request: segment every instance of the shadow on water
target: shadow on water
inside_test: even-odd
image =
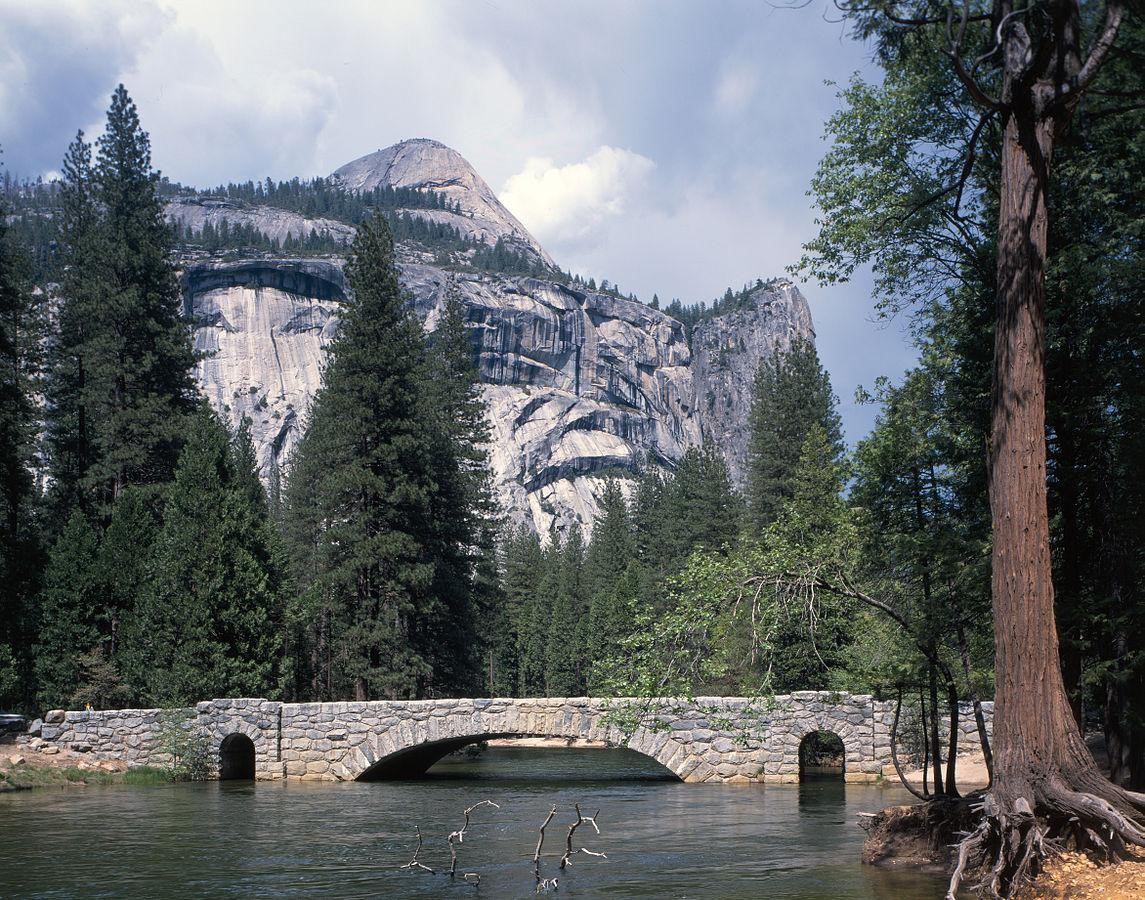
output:
[[[479,749],[476,753],[463,751],[449,756],[435,764],[419,779],[408,779],[415,781],[503,781],[511,783],[588,783],[680,782],[675,775],[657,762],[637,752],[623,748],[534,748],[509,746]]]

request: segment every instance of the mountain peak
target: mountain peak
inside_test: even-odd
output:
[[[482,240],[491,245],[501,239],[534,256],[547,265],[554,265],[553,260],[522,224],[500,202],[488,185],[459,152],[437,141],[425,137],[402,141],[354,160],[337,169],[331,176],[351,191],[369,191],[380,187],[407,188],[436,191],[461,208],[461,215],[443,211],[411,210],[411,213],[439,220],[445,219],[471,237]]]

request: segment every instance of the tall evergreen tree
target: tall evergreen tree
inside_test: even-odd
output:
[[[136,681],[133,686],[145,701],[160,704],[184,704],[208,697],[276,695],[281,660],[283,581],[273,530],[261,492],[253,495],[249,449],[233,438],[204,402],[193,420],[173,481],[166,491],[163,524],[156,540],[152,575],[128,623],[122,652]]]
[[[588,606],[581,581],[584,547],[579,528],[573,527],[563,545],[554,550],[557,576],[551,598],[551,617],[547,635],[545,686],[547,696],[576,696],[584,694],[588,667],[586,654]]]
[[[501,555],[500,601],[493,611],[490,642],[494,656],[493,696],[528,696],[533,692],[525,682],[525,659],[528,645],[533,637],[531,632],[533,603],[544,566],[544,557],[538,537],[523,524],[503,544]]]
[[[633,533],[627,503],[618,483],[610,480],[601,498],[600,510],[585,557],[582,581],[589,604],[587,639],[585,648],[586,660],[591,667],[588,686],[589,694],[595,693],[600,682],[596,663],[613,657],[632,628],[640,580]]]
[[[433,497],[435,543],[433,592],[441,604],[441,612],[430,621],[438,633],[432,640],[437,645],[436,683],[460,691],[492,690],[496,675],[489,637],[497,603],[496,516],[485,447],[491,438],[463,305],[455,280],[449,280],[436,328],[428,338],[429,362],[424,392],[433,418],[436,449],[433,455],[436,487]]]
[[[804,340],[796,340],[788,350],[761,361],[754,380],[749,424],[750,434],[748,453],[747,487],[750,524],[758,531],[775,519],[783,500],[791,496],[791,479],[808,432],[812,424],[822,427],[838,458],[843,449],[841,423],[829,376],[822,367],[814,344]]]
[[[0,706],[25,706],[30,702],[31,664],[28,652],[32,633],[30,599],[35,590],[40,558],[36,527],[32,515],[34,495],[30,463],[35,415],[30,395],[34,370],[30,354],[37,341],[29,339],[31,309],[18,254],[9,239],[4,206],[0,202]]]
[[[553,530],[547,547],[542,549],[539,539],[534,535],[521,533],[518,537],[515,554],[507,563],[506,590],[511,598],[519,589],[522,600],[517,627],[519,680],[518,695],[528,697],[545,696],[548,638],[552,622],[553,600],[557,592],[560,578],[561,546],[559,535]]]
[[[190,370],[194,360],[188,329],[180,320],[178,289],[170,260],[171,232],[165,222],[158,192],[159,174],[151,170],[149,137],[141,128],[135,105],[121,84],[114,94],[94,164],[81,134],[72,145],[64,162],[63,230],[69,273],[65,281],[51,377],[47,384],[49,441],[54,490],[64,496],[78,492],[77,501],[105,519],[115,498],[130,484],[161,484],[171,477],[177,457],[182,421],[195,405]]]
[[[322,387],[314,399],[309,425],[294,458],[287,485],[287,504],[294,537],[303,545],[300,554],[314,565],[307,579],[316,597],[318,618],[312,625],[328,646],[317,663],[316,684],[326,696],[419,697],[438,688],[434,678],[438,649],[431,644],[446,610],[434,593],[436,574],[433,553],[439,547],[435,509],[437,435],[425,404],[425,347],[420,325],[405,305],[394,265],[393,240],[383,219],[377,218],[359,228],[346,271],[351,293],[338,336],[332,344]]]
[[[36,704],[39,709],[66,708],[83,681],[79,655],[98,649],[99,635],[95,622],[101,591],[98,574],[99,533],[79,510],[73,512],[52,547],[37,602],[38,635],[34,650],[37,688]]]

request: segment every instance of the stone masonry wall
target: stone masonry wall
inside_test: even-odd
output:
[[[799,744],[806,735],[817,730],[835,732],[844,743],[846,781],[874,781],[890,773],[890,733],[895,705],[866,695],[806,691],[767,699],[701,698],[691,701],[602,700],[590,698],[480,699],[286,704],[259,699],[216,699],[174,712],[194,718],[216,756],[225,736],[245,733],[254,744],[256,775],[261,779],[344,781],[372,775],[422,770],[442,755],[474,741],[496,737],[539,736],[589,739],[627,746],[654,759],[686,782],[763,783],[795,782],[799,777]],[[131,765],[164,764],[160,739],[165,712],[151,709],[49,713],[41,729],[41,740],[100,759],[120,759]],[[960,745],[967,750],[977,746],[976,726],[968,705],[960,717]],[[631,714],[644,723],[627,737],[613,722]],[[989,727],[994,705],[986,702],[984,709]]]

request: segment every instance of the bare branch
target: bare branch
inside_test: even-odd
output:
[[[572,844],[574,834],[578,827],[585,823],[591,824],[598,836],[600,832],[595,819],[599,814],[599,810],[591,817],[582,815],[578,804],[573,804],[577,815],[577,820],[570,825],[566,841],[566,851],[560,862],[560,869],[564,870],[567,865],[571,865],[571,856],[577,853],[584,853],[588,855],[603,858],[607,858],[606,854],[591,851],[584,848],[573,849]]]
[[[451,855],[451,865],[449,871],[451,878],[455,875],[457,860],[457,855],[454,840],[456,837],[458,845],[464,842],[464,838],[470,823],[470,814],[475,810],[484,805],[488,805],[500,810],[499,805],[490,800],[483,800],[464,810],[464,823],[461,829],[450,833],[447,839]]]
[[[420,862],[418,859],[422,848],[422,837],[419,826],[415,825],[415,831],[417,835],[417,845],[413,856],[410,862],[399,867],[399,869],[408,869],[419,868],[428,872],[431,874],[435,874],[434,870]]]
[[[1108,0],[1106,7],[1106,17],[1101,34],[1091,49],[1088,57],[1079,72],[1061,89],[1061,94],[1084,92],[1108,57],[1116,39],[1124,13],[1124,0]]]
[[[965,187],[971,174],[976,155],[977,144],[984,127],[993,117],[997,110],[988,110],[981,115],[969,141],[963,166],[960,176],[954,205],[953,216],[958,216]]]
[[[554,804],[539,830],[539,836],[533,859],[535,876],[538,883],[538,890],[541,886],[540,865],[541,852],[545,835],[545,830],[557,811],[557,807]],[[556,886],[554,881],[554,887]]]

